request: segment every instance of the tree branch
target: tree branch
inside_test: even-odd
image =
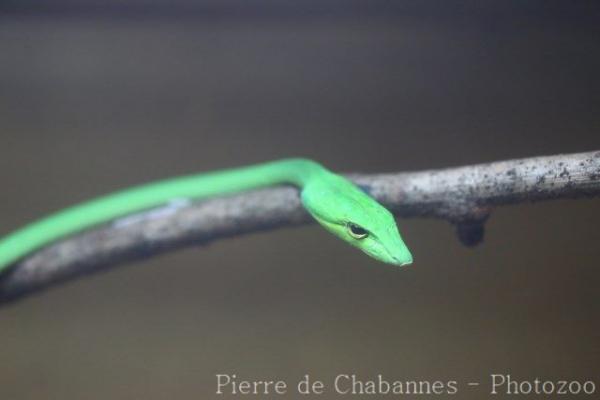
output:
[[[215,240],[248,233],[307,223],[311,219],[301,206],[297,189],[290,187],[277,187],[196,202],[175,201],[160,208],[123,218],[66,239],[40,250],[17,263],[0,278],[0,303],[13,300],[75,277],[99,271],[115,265],[148,257],[173,249],[189,245],[203,245]],[[593,152],[505,161],[454,168],[404,173],[368,175],[353,174],[348,176],[397,215],[403,217],[433,217],[447,220],[456,226],[459,238],[466,245],[478,244],[483,238],[483,226],[493,207],[518,203],[556,199],[600,196],[600,151]]]

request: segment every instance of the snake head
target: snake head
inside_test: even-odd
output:
[[[320,179],[316,180],[305,186],[302,192],[302,201],[304,206],[315,219],[326,229],[338,237],[372,257],[385,263],[401,266],[411,264],[413,260],[411,253],[402,239],[393,216],[388,210],[345,178],[334,174],[329,174]]]

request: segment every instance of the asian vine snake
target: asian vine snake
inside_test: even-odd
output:
[[[324,227],[338,237],[363,251],[372,257],[383,262],[400,266],[412,263],[412,255],[403,241],[391,213],[347,179],[328,170],[310,159],[291,158],[244,167],[170,179],[131,188],[70,207],[23,227],[0,240],[0,273],[27,255],[55,241],[99,224],[165,204],[174,199],[202,199],[262,187],[286,183],[295,185],[301,189],[301,201],[306,210]]]

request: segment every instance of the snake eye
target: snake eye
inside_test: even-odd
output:
[[[360,240],[365,238],[368,237],[369,233],[367,230],[353,223],[348,223],[347,226],[348,231],[351,236],[356,239]]]

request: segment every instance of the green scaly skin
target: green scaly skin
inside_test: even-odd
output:
[[[412,256],[400,235],[392,214],[348,180],[328,170],[316,162],[306,159],[285,159],[261,164],[233,169],[180,177],[127,189],[70,207],[23,227],[0,240],[0,273],[29,254],[60,239],[97,225],[131,214],[163,205],[175,199],[201,199],[284,183],[293,184],[301,189],[302,204],[311,215],[330,232],[376,259],[394,265],[406,265],[412,263]]]

